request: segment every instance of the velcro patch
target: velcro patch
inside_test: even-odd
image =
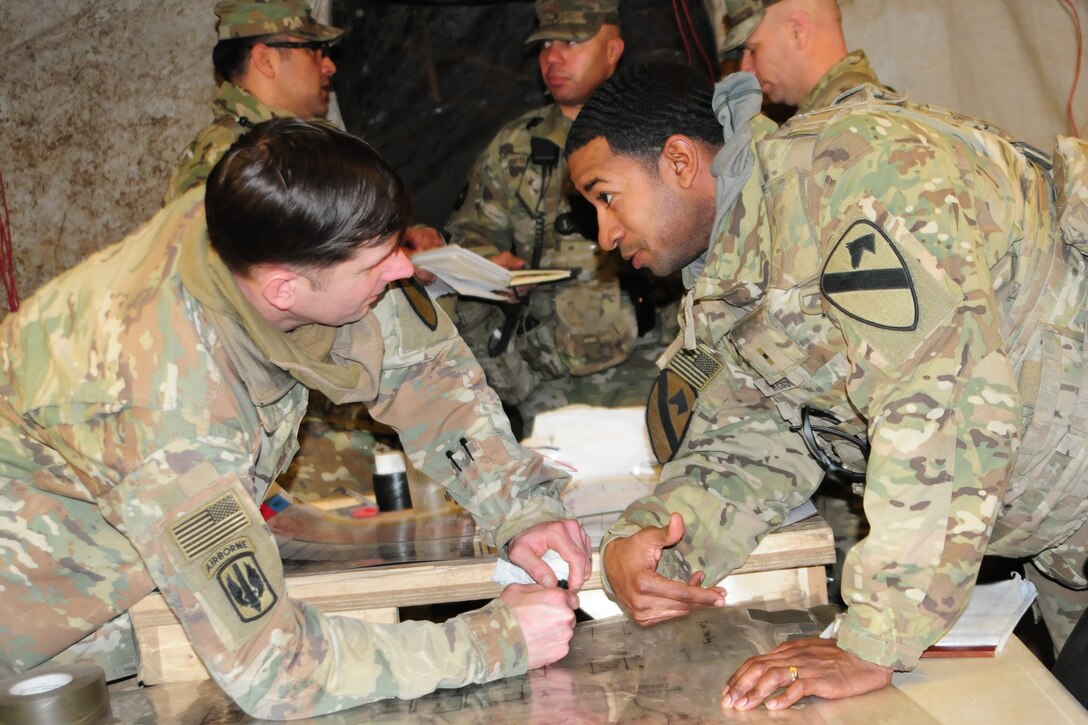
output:
[[[278,600],[278,596],[271,586],[254,553],[241,553],[225,561],[215,572],[215,577],[242,622],[249,622],[255,620],[271,610]]]
[[[646,417],[651,447],[659,462],[664,463],[672,459],[676,454],[691,422],[699,392],[707,386],[723,367],[711,348],[701,344],[694,350],[682,350],[675,355],[664,370],[659,375],[652,388],[648,399]]]
[[[180,550],[190,561],[218,546],[225,543],[233,536],[250,525],[249,519],[234,492],[229,492],[175,523],[170,530]]]
[[[413,310],[426,327],[433,331],[437,329],[439,319],[435,304],[425,289],[414,277],[397,281],[394,286],[401,290]]]
[[[831,305],[850,317],[868,325],[888,330],[911,331],[916,329],[919,321],[919,307],[918,298],[908,265],[885,231],[868,220],[859,220],[851,225],[834,246],[824,266],[820,279],[820,291]]]

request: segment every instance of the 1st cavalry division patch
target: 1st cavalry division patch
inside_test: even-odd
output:
[[[682,349],[670,361],[667,366],[659,375],[650,392],[647,404],[646,420],[652,449],[659,462],[664,463],[672,459],[678,450],[692,418],[698,395],[723,367],[711,348],[700,343],[694,350]]]
[[[831,305],[850,317],[869,325],[888,330],[911,331],[917,328],[919,317],[918,297],[907,265],[898,250],[882,229],[869,221],[862,220],[853,223],[836,244],[826,262],[820,278],[820,291]]]
[[[438,323],[438,314],[434,303],[427,291],[414,277],[406,278],[393,284],[402,291],[411,307],[426,327],[433,331],[437,329]]]

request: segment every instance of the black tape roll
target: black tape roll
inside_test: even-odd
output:
[[[110,712],[107,685],[103,669],[93,665],[69,665],[67,666],[43,667],[0,681],[0,722],[24,725],[77,725],[91,723]]]
[[[384,512],[397,511],[411,508],[412,504],[407,475],[403,471],[385,474],[376,474],[373,479],[375,497],[379,511]]]

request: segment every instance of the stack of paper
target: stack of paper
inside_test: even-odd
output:
[[[555,281],[567,278],[571,275],[571,270],[508,270],[460,246],[451,244],[416,254],[411,257],[413,265],[434,274],[440,280],[428,287],[434,297],[451,292],[466,296],[505,301],[508,297],[502,293],[513,287]]]
[[[976,586],[968,602],[965,610],[955,624],[938,642],[923,653],[924,657],[990,656],[1000,652],[1020,620],[1037,596],[1037,590],[1032,583],[1016,575],[1010,580]]]

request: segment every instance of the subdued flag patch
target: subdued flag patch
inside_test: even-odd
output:
[[[866,220],[859,220],[850,226],[833,248],[824,266],[820,279],[820,290],[829,303],[848,316],[866,324],[889,330],[910,331],[917,328],[919,317],[918,298],[908,266],[893,242],[881,228]]]
[[[695,350],[680,350],[659,375],[651,390],[647,405],[646,415],[651,447],[659,462],[667,462],[674,457],[690,423],[699,392],[716,376],[723,366],[709,347],[700,344]]]
[[[219,498],[179,521],[171,527],[171,531],[182,553],[191,560],[226,541],[249,525],[249,520],[235,493],[231,492]]]

